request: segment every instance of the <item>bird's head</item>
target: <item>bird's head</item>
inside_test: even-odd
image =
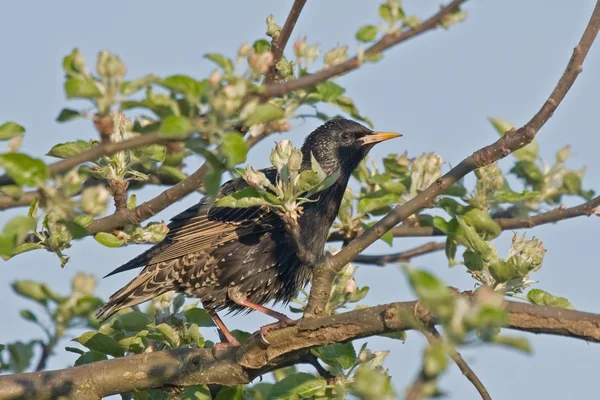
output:
[[[310,169],[310,154],[312,153],[325,172],[329,174],[338,170],[344,175],[348,176],[364,158],[372,147],[377,143],[403,135],[397,133],[373,131],[354,121],[339,118],[331,120],[320,126],[307,137],[302,147],[303,159],[306,167]]]

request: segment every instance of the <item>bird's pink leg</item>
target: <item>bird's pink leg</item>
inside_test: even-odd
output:
[[[240,345],[239,341],[234,337],[229,329],[228,329],[215,311],[207,309],[206,310],[222,333],[226,340],[226,342],[222,342],[214,344],[214,349],[218,351],[218,350],[222,350],[226,348],[233,347],[239,347]]]
[[[292,319],[283,314],[258,304],[252,302],[246,299],[244,295],[233,287],[228,290],[228,295],[231,300],[237,304],[243,307],[249,308],[253,310],[261,312],[278,320],[278,322],[266,325],[260,328],[260,332],[263,337],[271,328],[282,328],[294,323]]]

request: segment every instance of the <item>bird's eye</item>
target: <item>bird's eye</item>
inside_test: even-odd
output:
[[[352,137],[352,134],[348,132],[344,132],[341,137],[342,141],[346,143],[351,141]]]

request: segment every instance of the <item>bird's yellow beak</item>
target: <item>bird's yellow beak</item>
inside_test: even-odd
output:
[[[364,145],[365,144],[377,143],[398,137],[404,136],[403,135],[399,133],[389,132],[375,132],[371,134],[364,136],[360,139]]]

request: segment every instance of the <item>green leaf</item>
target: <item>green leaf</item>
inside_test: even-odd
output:
[[[271,46],[270,42],[264,39],[256,40],[253,44],[253,48],[256,53],[262,53],[266,51],[270,51],[271,50]]]
[[[219,391],[215,399],[216,400],[244,400],[243,392],[244,386],[239,385],[235,386],[225,387]]]
[[[571,194],[578,194],[581,190],[581,177],[573,171],[569,171],[564,175],[563,180],[562,186],[566,192],[566,193]]]
[[[484,267],[483,261],[480,255],[468,249],[463,253],[464,264],[467,268],[472,271],[482,271]]]
[[[311,374],[299,372],[286,377],[273,385],[268,397],[269,400],[295,400],[305,398],[309,398],[326,389],[327,383],[324,379],[315,377]]]
[[[511,190],[501,189],[495,193],[494,200],[500,203],[509,203],[514,204],[519,203],[526,200],[535,198],[535,197],[539,196],[540,192],[536,191],[532,191],[524,190],[522,193],[514,192]]]
[[[39,283],[35,282],[31,280],[21,280],[13,283],[11,285],[14,291],[19,295],[23,297],[31,299],[37,302],[42,304],[46,304],[48,297],[43,289],[43,285]]]
[[[481,235],[483,239],[490,240],[500,235],[502,229],[498,223],[492,219],[490,215],[486,212],[482,210],[477,208],[473,208],[467,212],[463,216],[464,220],[471,226]]]
[[[223,69],[225,73],[230,74],[233,72],[233,65],[232,61],[228,58],[221,54],[215,53],[209,53],[205,55],[205,59],[206,58],[212,61],[218,65]]]
[[[338,365],[345,369],[351,368],[354,364],[356,360],[356,352],[351,342],[347,343],[336,343],[312,349],[311,352],[321,359],[324,362],[334,367]]]
[[[544,175],[540,169],[537,165],[530,161],[519,161],[511,168],[510,172],[514,174],[518,177],[525,180],[527,184],[534,186],[538,185],[544,181]]]
[[[92,351],[85,352],[75,361],[74,366],[77,366],[86,364],[98,361],[106,360],[108,359],[107,355],[101,352],[96,351],[92,350]]]
[[[337,84],[331,81],[328,81],[321,83],[316,86],[317,91],[321,96],[321,100],[328,102],[335,99],[344,94],[345,89]]]
[[[66,351],[80,355],[84,354],[86,352],[78,348],[66,346],[65,349]]]
[[[90,225],[93,220],[93,216],[84,214],[78,216],[72,221],[83,227],[86,227]]]
[[[92,149],[90,143],[82,140],[77,140],[79,141],[61,143],[54,145],[50,151],[46,155],[64,159],[80,153],[87,150]]]
[[[357,31],[356,35],[356,39],[362,42],[370,42],[375,40],[377,36],[378,32],[378,28],[376,26],[372,25],[365,25],[367,26],[363,26]]]
[[[0,164],[6,169],[6,173],[20,186],[35,186],[47,179],[49,176],[48,170],[45,164],[42,160],[34,158],[22,153],[7,153],[3,154],[0,154]]]
[[[91,78],[76,77],[78,78],[70,78],[66,80],[64,87],[67,99],[80,98],[85,98],[89,99],[98,98],[102,97],[102,93],[98,87],[96,81]]]
[[[124,352],[123,350],[113,338],[102,333],[98,332],[87,332],[77,338],[72,340],[75,341],[86,347],[86,348],[116,357],[123,356]]]
[[[214,322],[206,310],[199,308],[192,308],[184,312],[187,322],[193,323],[201,327],[211,327],[216,326]]]
[[[334,184],[338,179],[340,175],[340,171],[336,171],[330,175],[326,176],[320,183],[310,189],[306,194],[307,197],[309,197],[316,193],[320,192],[328,188]]]
[[[132,311],[125,314],[119,315],[112,325],[116,329],[128,331],[140,331],[144,329],[154,321],[145,313],[138,311]]]
[[[470,225],[470,221],[461,216],[457,216],[455,219],[457,222],[461,232],[466,241],[466,245],[472,250],[480,255],[484,261],[488,260],[492,260],[497,257],[497,252],[492,243],[484,241],[474,228]]]
[[[438,279],[433,275],[425,271],[407,267],[405,267],[411,285],[420,299],[424,301],[426,304],[431,305],[443,304],[447,302],[451,301],[451,295],[449,289]]]
[[[160,136],[172,138],[183,138],[193,131],[193,127],[189,119],[185,117],[177,115],[169,115],[163,119],[160,126],[159,131]]]
[[[34,230],[36,226],[36,222],[35,218],[28,216],[18,216],[13,218],[8,222],[6,224],[3,229],[3,234],[14,236],[16,238],[16,242],[19,243],[23,242],[25,238],[30,231]]]
[[[253,113],[246,118],[245,123],[246,125],[250,126],[258,124],[265,123],[283,118],[285,115],[284,111],[279,107],[271,103],[265,103],[257,105]]]
[[[24,309],[25,310],[21,310],[20,313],[21,317],[26,320],[32,322],[37,322],[38,319],[32,311]]]
[[[532,351],[531,346],[529,342],[526,338],[518,337],[514,337],[499,335],[493,338],[492,342],[499,344],[508,346],[522,351],[531,355]]]
[[[536,160],[539,153],[539,145],[535,138],[531,143],[520,149],[512,153],[518,160],[523,161],[527,161],[532,162]],[[502,136],[508,131],[515,128],[514,125],[507,121],[499,119],[489,118],[488,119],[500,135]]]
[[[76,110],[68,109],[62,109],[56,119],[57,122],[66,122],[75,119],[83,117],[82,113]]]
[[[146,87],[152,83],[160,82],[160,78],[158,76],[149,74],[141,78],[130,81],[126,81],[122,83],[120,87],[120,91],[124,96],[128,96]]]
[[[380,190],[366,195],[359,199],[358,208],[359,212],[364,214],[372,212],[381,209],[390,205],[390,204],[399,202],[401,199],[399,195],[394,193],[389,193]]]
[[[25,131],[24,127],[14,122],[6,122],[0,126],[0,140],[8,140],[18,136],[24,133]]]
[[[181,400],[212,400],[211,394],[207,386],[203,385],[194,385],[192,386],[188,386],[183,389]],[[224,388],[219,391],[219,393],[224,390],[228,388]]]
[[[248,150],[248,145],[241,135],[237,133],[228,133],[223,139],[220,149],[221,153],[226,157],[227,161],[227,167],[230,169],[234,167],[238,164],[245,162]]]
[[[245,188],[226,196],[222,197],[217,200],[217,204],[219,207],[242,208],[246,208],[256,206],[262,206],[274,204],[277,200],[272,194],[259,191],[253,187],[247,187]],[[270,198],[274,198],[271,201]]]
[[[502,260],[498,260],[489,267],[490,274],[496,282],[501,283],[509,281],[509,280],[520,276],[520,275],[516,267],[513,263],[508,263]]]
[[[14,343],[7,346],[7,349],[10,355],[10,360],[9,365],[12,372],[16,373],[20,373],[29,367],[30,362],[33,356],[33,344],[36,342],[26,344],[19,341]]]
[[[393,179],[389,176],[381,174],[376,174],[368,178],[368,181],[378,185],[386,191],[392,193],[399,194],[403,194],[406,190],[406,186],[401,182]]]
[[[531,289],[527,294],[527,298],[530,302],[534,304],[543,305],[568,309],[575,309],[573,305],[566,298],[552,295],[549,293],[540,289]]]
[[[174,75],[163,79],[160,83],[161,85],[176,93],[184,94],[187,98],[192,99],[199,100],[202,90],[202,86],[200,82],[188,76],[182,75]]]
[[[122,239],[118,238],[114,235],[110,233],[104,232],[98,232],[94,237],[99,243],[107,247],[114,248],[119,247],[125,243],[126,242]]]
[[[169,344],[173,348],[177,348],[180,344],[180,338],[177,332],[174,328],[169,325],[165,323],[162,323],[156,326],[156,330],[162,334],[166,339]]]
[[[405,177],[408,173],[408,166],[399,162],[396,154],[390,154],[383,159],[383,163],[386,174],[396,177],[401,177],[401,178]]]
[[[423,368],[425,375],[431,377],[436,376],[440,374],[445,371],[448,365],[448,358],[445,350],[442,343],[438,343],[430,345],[426,348],[424,356],[423,364]]]

